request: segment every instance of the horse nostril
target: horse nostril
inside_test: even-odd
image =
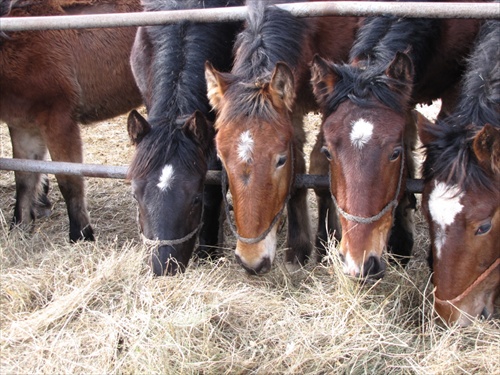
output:
[[[482,311],[481,312],[480,316],[481,318],[486,320],[489,319],[490,315],[487,308],[488,307],[484,307]]]
[[[363,266],[363,271],[362,269],[363,277],[363,278],[372,279],[379,279],[383,277],[385,270],[385,265],[379,258],[374,256],[370,256],[366,261]]]

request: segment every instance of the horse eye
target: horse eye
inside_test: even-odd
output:
[[[202,201],[201,195],[196,195],[193,199],[193,205],[197,205],[201,203]]]
[[[287,160],[287,156],[285,155],[281,155],[283,156],[280,156],[276,165],[276,168],[282,167],[286,162]]]
[[[390,158],[390,161],[394,161],[398,159],[402,152],[401,148],[398,148],[394,150]]]
[[[481,235],[485,234],[489,232],[491,228],[492,227],[491,222],[487,222],[489,223],[481,224],[483,225],[479,226],[475,234],[476,235]]]
[[[327,159],[331,161],[332,160],[332,156],[327,147],[325,146],[324,145],[321,149],[321,152],[325,155]]]

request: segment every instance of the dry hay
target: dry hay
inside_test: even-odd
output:
[[[55,205],[52,217],[37,221],[31,233],[14,232],[7,234],[14,201],[13,173],[2,171],[0,177],[0,260],[1,264],[0,305],[0,373],[43,374],[75,373],[100,374],[258,373],[447,374],[500,374],[500,321],[476,322],[467,329],[445,328],[433,314],[426,251],[429,245],[426,224],[418,215],[415,255],[405,270],[389,266],[387,277],[374,285],[362,286],[344,277],[336,257],[332,256],[326,264],[311,264],[290,275],[278,259],[270,274],[260,277],[250,277],[235,263],[230,249],[235,240],[228,235],[226,257],[215,263],[192,262],[186,273],[174,277],[152,278],[147,263],[147,252],[139,242],[135,220],[136,209],[127,185],[121,180],[87,179],[88,201],[92,222],[98,236],[95,243],[68,244],[66,208],[51,175],[51,198]],[[127,140],[124,116],[107,123],[84,128],[86,162],[119,165],[129,163],[132,149]],[[10,157],[10,144],[6,125],[0,126],[0,157]],[[318,123],[317,116],[309,116],[312,140]],[[315,202],[311,192],[311,208]],[[284,253],[281,245],[278,258]]]

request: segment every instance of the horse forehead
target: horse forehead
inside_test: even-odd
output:
[[[373,123],[363,118],[358,118],[358,119],[351,121],[351,129],[349,135],[350,140],[352,145],[358,149],[362,149],[364,145],[368,143],[372,137],[373,133],[374,125]]]
[[[237,151],[239,159],[244,162],[249,163],[252,161],[254,149],[254,138],[250,130],[245,130],[239,135],[237,143]]]
[[[165,191],[171,188],[175,177],[174,168],[171,164],[166,164],[162,169],[157,185],[157,186],[161,191]]]
[[[442,230],[443,230],[454,222],[457,215],[462,211],[464,206],[461,202],[464,193],[455,185],[450,186],[443,182],[436,181],[434,187],[429,196],[428,204],[430,216],[435,223],[439,225]]]

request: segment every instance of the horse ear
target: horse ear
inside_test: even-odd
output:
[[[202,113],[197,109],[188,119],[183,126],[183,129],[192,135],[202,147],[205,152],[208,151],[210,144],[214,138],[214,134],[213,127]]]
[[[389,77],[399,81],[408,83],[412,83],[413,79],[414,72],[413,68],[413,64],[408,54],[398,51],[394,58],[386,69],[385,74]]]
[[[269,91],[274,105],[281,108],[283,103],[289,111],[292,111],[295,97],[294,78],[293,74],[291,70],[287,64],[282,62],[278,62],[275,67],[273,72],[269,86]]]
[[[129,114],[127,122],[127,128],[130,140],[133,145],[139,144],[144,137],[150,132],[151,126],[145,118],[139,114],[136,110],[132,110]]]
[[[480,132],[474,137],[473,144],[473,150],[477,159],[482,167],[496,175],[500,175],[500,129],[496,128],[489,124],[486,124]]]
[[[224,77],[222,73],[218,72],[212,65],[208,60],[205,64],[205,76],[207,87],[207,96],[212,107],[216,110],[220,110],[220,104],[225,93],[228,85],[227,81]]]
[[[437,125],[426,117],[416,110],[412,110],[411,113],[415,124],[417,129],[420,140],[423,145],[427,145],[434,142],[437,138],[433,130]]]
[[[311,80],[313,87],[313,92],[318,103],[322,108],[326,103],[326,99],[330,96],[334,89],[335,84],[338,82],[339,78],[335,71],[329,64],[327,61],[316,54],[313,59],[311,70]]]

